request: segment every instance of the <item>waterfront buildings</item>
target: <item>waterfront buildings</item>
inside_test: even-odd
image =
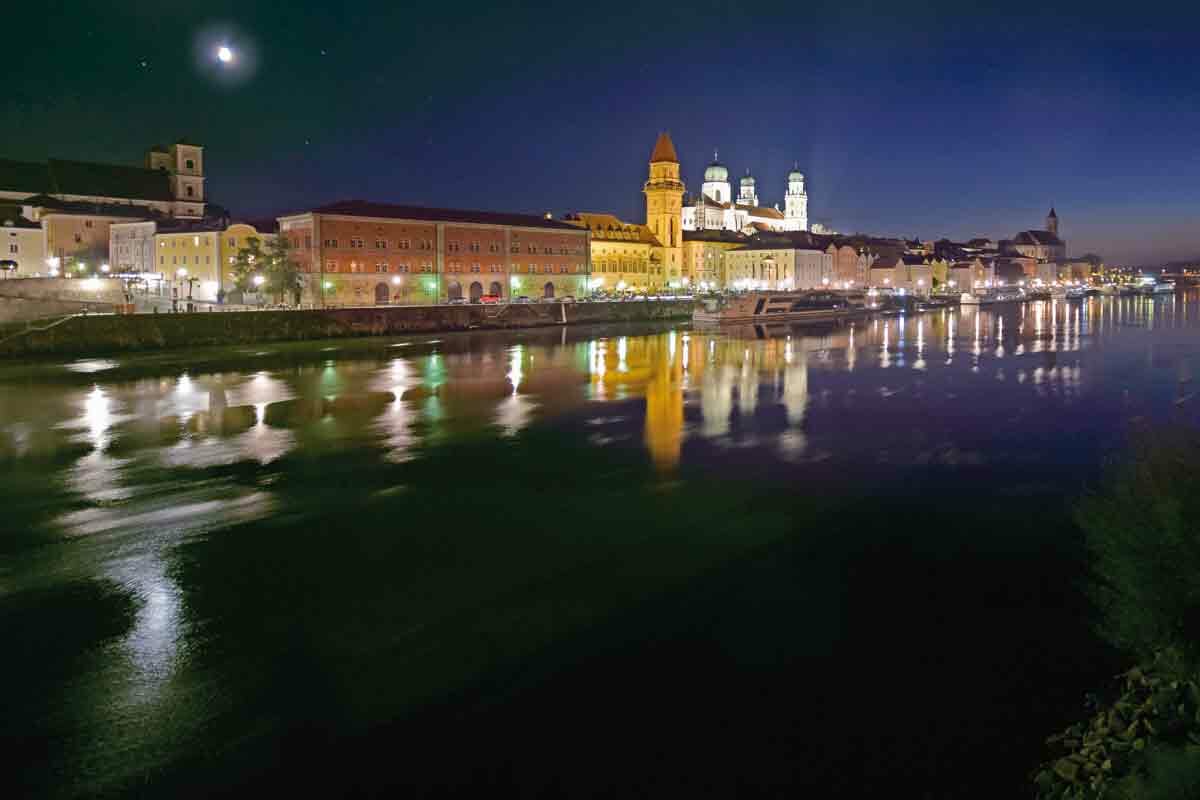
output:
[[[539,298],[586,294],[590,275],[589,230],[571,222],[531,215],[408,206],[350,200],[279,218],[279,235],[288,238],[292,253],[304,276],[303,300],[322,304],[434,303],[460,299],[477,299],[486,294],[504,298],[526,296]]]
[[[681,276],[681,283],[685,286],[703,290],[720,288],[727,284],[726,263],[726,253],[747,243],[750,239],[746,235],[732,231],[721,229],[697,231],[684,231]]]
[[[778,235],[762,235],[745,244],[725,252],[726,268],[726,286],[736,289],[810,290],[830,287],[833,279],[833,256],[803,233],[794,236]]]
[[[41,228],[44,234],[42,274],[83,272],[112,260],[110,226],[135,221],[201,220],[206,214],[203,146],[182,140],[169,147],[156,146],[147,152],[143,167],[56,159],[41,163],[0,160],[0,199],[21,207],[21,217]],[[126,229],[120,238],[118,257],[127,263],[145,266],[152,256],[147,247],[149,239],[145,229]]]
[[[566,220],[585,228],[590,232],[591,289],[604,292],[638,292],[660,283],[652,269],[661,267],[661,244],[647,225],[625,222],[613,215],[584,212],[568,216]]]

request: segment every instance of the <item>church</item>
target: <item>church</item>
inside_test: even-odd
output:
[[[780,210],[777,204],[773,207],[761,206],[757,192],[757,182],[748,170],[740,180],[738,194],[734,196],[727,167],[721,163],[714,151],[714,159],[706,168],[700,195],[682,207],[682,228],[688,231],[711,230],[726,230],[749,234],[774,231],[808,231],[808,213],[804,177],[797,164],[787,175],[784,210]]]

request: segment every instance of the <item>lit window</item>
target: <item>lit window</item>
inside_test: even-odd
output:
[[[400,239],[397,244],[399,249],[405,250],[409,249],[409,244],[410,244],[409,240],[405,239]]]
[[[387,244],[386,240],[375,240],[375,249],[387,249]]]
[[[350,243],[350,248],[362,248],[364,245],[363,240],[359,238],[351,238]]]

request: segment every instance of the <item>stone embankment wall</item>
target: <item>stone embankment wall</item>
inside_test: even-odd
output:
[[[46,317],[77,313],[86,307],[89,312],[103,313],[112,311],[115,304],[123,302],[123,284],[118,279],[12,278],[0,280],[0,323],[38,319]]]
[[[384,336],[410,333],[521,328],[564,324],[587,324],[691,318],[692,301],[647,301],[623,303],[545,304],[494,306],[373,307],[294,311],[215,312],[167,314],[103,315],[76,317],[48,329],[11,332],[0,340],[0,357],[84,355],[156,349],[362,336]]]

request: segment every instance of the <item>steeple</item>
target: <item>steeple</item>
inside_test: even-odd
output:
[[[1052,234],[1058,237],[1058,218],[1054,208],[1052,207],[1049,212],[1048,216],[1046,218],[1046,230]]]
[[[651,163],[665,162],[671,162],[678,163],[678,158],[671,138],[668,132],[664,131],[658,135],[650,160]]]

